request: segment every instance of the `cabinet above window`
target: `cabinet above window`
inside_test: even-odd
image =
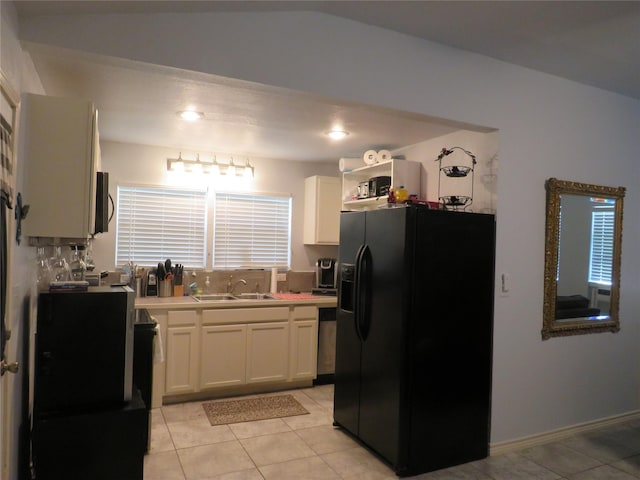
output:
[[[305,179],[304,229],[303,234],[303,240],[305,245],[338,245],[341,202],[341,183],[339,177],[313,176]]]

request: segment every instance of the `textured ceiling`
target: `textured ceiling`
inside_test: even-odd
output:
[[[423,116],[295,93],[288,91],[209,75],[68,51],[42,45],[27,45],[48,93],[56,95],[79,95],[92,98],[100,108],[102,137],[110,140],[168,146],[198,150],[214,144],[219,151],[252,156],[304,160],[327,160],[347,156],[359,156],[369,148],[393,149],[445,134],[465,126]],[[288,1],[284,2],[208,1],[70,1],[15,1],[19,17],[56,14],[233,11],[314,10],[385,28],[474,52],[636,98],[640,95],[640,2],[526,1],[504,2],[464,1],[436,2],[414,1]],[[189,99],[197,101],[208,114],[204,121],[187,128],[174,114]],[[322,135],[338,117],[352,134],[344,142],[330,142]]]

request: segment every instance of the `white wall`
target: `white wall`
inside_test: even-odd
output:
[[[318,257],[337,257],[337,247],[307,246],[303,245],[304,178],[315,175],[339,176],[338,163],[296,162],[252,157],[250,160],[255,169],[255,176],[247,190],[262,193],[288,194],[292,196],[292,236],[291,269],[299,271],[312,270]],[[110,193],[113,199],[117,199],[117,185],[122,184],[162,185],[179,186],[195,186],[193,176],[185,174],[181,177],[166,171],[166,158],[176,158],[180,152],[184,158],[194,159],[196,152],[140,145],[101,141],[102,170],[109,172],[110,179]],[[115,269],[115,218],[109,226],[109,232],[97,236],[94,242],[94,258],[97,270],[111,270]],[[229,186],[224,182],[219,184],[205,183],[197,186],[204,188],[225,190]],[[211,251],[208,258],[209,265]]]
[[[439,196],[454,195],[468,195],[473,197],[473,203],[464,210],[479,213],[496,213],[498,162],[498,132],[483,133],[460,130],[450,134],[425,141],[417,144],[394,150],[393,155],[404,155],[407,160],[417,161],[423,164],[421,179],[421,195],[424,199],[437,202]],[[465,166],[472,166],[470,157],[458,149],[444,158],[441,164],[436,160],[442,148],[460,147],[473,153],[476,157],[477,163],[474,167],[473,177],[469,175],[462,178],[448,178],[444,175],[440,175],[440,164],[444,167],[452,165]]]
[[[9,362],[17,361],[21,364],[18,373],[14,375],[8,374],[2,377],[3,386],[0,390],[0,396],[3,387],[7,389],[7,396],[0,399],[0,409],[4,401],[8,402],[9,416],[5,419],[0,416],[0,452],[7,447],[9,458],[7,480],[18,479],[18,460],[19,436],[21,417],[21,406],[28,402],[27,396],[23,395],[22,386],[27,374],[28,358],[24,345],[28,340],[28,331],[33,300],[35,249],[26,246],[24,238],[20,246],[14,241],[16,227],[12,211],[8,213],[9,225],[7,233],[10,246],[9,254],[10,276],[7,283],[8,309],[6,317],[7,328],[11,329],[11,338],[7,345],[6,357]],[[43,93],[44,91],[30,58],[23,54],[18,37],[18,21],[14,6],[9,2],[1,1],[0,6],[0,69],[13,90],[19,95],[23,92]],[[18,144],[20,132],[16,129],[15,172],[15,185],[14,196],[22,190],[22,176],[25,167],[20,160]],[[10,439],[7,444],[1,445],[6,438]]]
[[[512,274],[513,286],[508,296],[495,295],[492,441],[496,443],[637,409],[640,372],[639,312],[640,306],[640,164],[637,159],[637,127],[640,122],[640,102],[605,91],[386,30],[320,14],[301,12],[293,13],[94,16],[36,18],[23,25],[24,39],[210,73],[493,127],[500,131],[496,270]],[[616,334],[603,334],[541,340],[544,254],[545,179],[549,177],[628,188],[625,209],[620,315],[622,330]]]

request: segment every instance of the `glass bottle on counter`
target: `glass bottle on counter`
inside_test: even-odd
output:
[[[52,279],[52,272],[50,267],[48,258],[44,247],[37,247],[37,260],[36,277],[37,289],[40,291],[48,289],[50,283]]]
[[[88,272],[92,272],[95,268],[95,263],[93,257],[93,239],[89,239],[88,242],[85,257],[84,259],[86,267],[86,271]]]
[[[54,256],[49,259],[49,263],[51,271],[51,281],[68,281],[70,278],[69,266],[66,260],[62,254],[62,247],[56,246],[54,249]]]
[[[76,245],[71,247],[72,253],[69,268],[71,280],[80,281],[85,279],[86,265],[84,260],[85,248],[83,245]]]

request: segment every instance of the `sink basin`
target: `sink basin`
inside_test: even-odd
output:
[[[228,294],[223,293],[221,294],[209,294],[193,295],[192,297],[198,301],[202,302],[219,301],[229,301],[236,300],[235,296]]]
[[[241,300],[272,300],[275,298],[274,297],[268,294],[262,293],[243,293],[235,295],[235,297]]]

